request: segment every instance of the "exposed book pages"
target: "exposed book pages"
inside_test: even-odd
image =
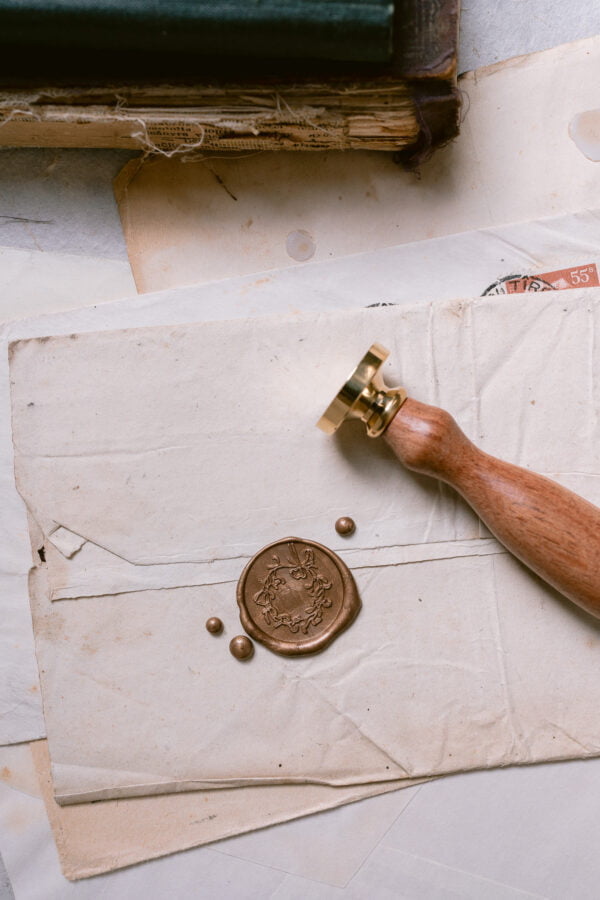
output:
[[[457,134],[459,101],[456,85],[456,57],[458,30],[458,0],[409,0],[397,6],[391,63],[300,63],[296,60],[261,61],[249,65],[240,58],[227,64],[197,54],[159,57],[132,52],[119,70],[107,72],[101,58],[94,68],[89,52],[59,62],[52,73],[29,62],[26,72],[16,62],[10,67],[10,48],[3,54],[0,132],[0,146],[120,147],[173,154],[198,150],[251,151],[271,149],[363,149],[400,151],[404,163],[414,165]]]

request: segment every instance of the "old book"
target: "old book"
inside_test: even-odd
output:
[[[393,31],[392,61],[380,63],[314,59],[277,58],[217,57],[171,52],[158,55],[147,48],[135,48],[98,69],[98,55],[88,49],[55,57],[52,72],[31,53],[27,55],[27,68],[19,67],[14,45],[1,54],[0,146],[109,147],[139,149],[171,155],[218,150],[225,151],[359,149],[399,151],[402,162],[414,166],[457,133],[459,104],[456,83],[456,59],[459,0],[396,0]]]
[[[128,53],[148,53],[151,58],[164,53],[196,57],[263,59],[314,59],[359,62],[390,62],[392,48],[393,0],[190,0],[95,0],[0,0],[0,49],[26,52],[34,48],[43,53],[50,51],[61,60],[92,72],[113,73],[121,69]],[[3,59],[2,68],[7,69],[7,60]]]

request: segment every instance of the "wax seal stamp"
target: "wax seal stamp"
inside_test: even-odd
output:
[[[289,537],[267,545],[252,558],[241,575],[237,589],[237,598],[243,627],[256,640],[275,652],[284,655],[298,655],[312,653],[325,649],[354,619],[360,608],[360,600],[354,580],[348,568],[337,555],[323,545],[304,539]]]
[[[359,418],[365,423],[368,435],[374,438],[380,436],[386,429],[408,397],[404,388],[390,388],[385,385],[380,369],[389,356],[389,351],[378,343],[372,345],[343,385],[318,421],[317,426],[327,434],[333,434],[347,418]]]
[[[480,450],[468,439],[448,412],[409,398],[403,388],[389,388],[382,377],[381,368],[390,353],[379,344],[372,344],[317,422],[317,426],[331,435],[347,420],[357,418],[365,423],[368,436],[375,438],[381,435],[400,461],[410,470],[439,479],[453,487],[471,506],[488,528],[507,549],[555,588],[600,620],[600,509],[553,481],[526,469],[502,461]]]

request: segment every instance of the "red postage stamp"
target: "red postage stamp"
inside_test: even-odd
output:
[[[534,275],[529,274],[513,275],[506,276],[497,280],[484,291],[482,296],[497,294],[510,294],[514,293],[569,289],[579,287],[591,287],[600,285],[596,263],[576,267],[572,267]]]

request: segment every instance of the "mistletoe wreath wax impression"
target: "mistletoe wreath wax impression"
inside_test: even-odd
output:
[[[328,646],[357,617],[361,604],[355,582],[348,568],[334,552],[319,543],[289,536],[263,548],[249,561],[238,582],[237,597],[242,625],[253,638],[275,652],[284,655],[297,655],[317,652]]]

